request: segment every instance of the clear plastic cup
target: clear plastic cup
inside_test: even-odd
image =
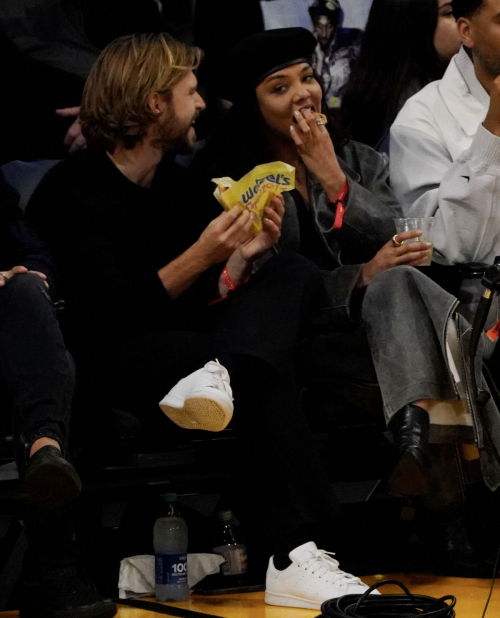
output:
[[[403,244],[410,242],[417,242],[417,241],[433,243],[433,237],[435,218],[433,217],[428,217],[424,218],[394,218],[397,234],[417,229],[422,230],[423,234],[421,236],[412,238],[403,242]],[[433,247],[431,247],[429,251],[429,257],[420,265],[426,266],[431,264],[432,260]]]

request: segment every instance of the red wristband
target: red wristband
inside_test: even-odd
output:
[[[225,284],[227,285],[229,292],[233,292],[235,290],[239,287],[247,283],[249,279],[248,275],[244,280],[237,284],[234,283],[231,278],[229,274],[227,268],[227,264],[223,269],[222,273],[222,277]]]
[[[228,288],[228,293],[223,297],[215,300],[209,303],[209,307],[215,305],[227,299],[231,293],[235,291],[238,288],[245,284],[249,281],[250,276],[247,276],[241,283],[235,284],[232,280],[227,270],[227,264],[222,271],[222,277],[224,282]]]
[[[334,200],[328,203],[335,207],[335,217],[333,225],[333,229],[340,229],[343,224],[343,219],[345,211],[345,201],[348,196],[349,192],[349,185],[347,179],[344,184]]]

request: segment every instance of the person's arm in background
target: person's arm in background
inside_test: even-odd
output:
[[[80,119],[79,121],[80,106],[71,107],[56,109],[55,112],[58,116],[69,118],[75,118],[74,122],[69,127],[63,141],[64,145],[68,147],[68,152],[71,153],[86,147],[86,140],[82,133],[81,128]]]

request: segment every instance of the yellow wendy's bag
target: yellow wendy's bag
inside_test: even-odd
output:
[[[262,230],[262,220],[264,213],[264,208],[269,205],[272,197],[295,188],[295,168],[283,162],[278,161],[257,166],[238,181],[235,181],[229,177],[217,178],[211,180],[218,185],[213,194],[227,212],[235,207],[248,210],[257,215],[250,230],[257,236]]]

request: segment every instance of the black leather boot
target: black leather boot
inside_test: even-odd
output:
[[[390,492],[401,495],[414,496],[423,495],[428,492],[428,484],[427,473],[429,462],[429,414],[417,405],[408,404],[393,417],[389,427],[394,437],[394,444],[397,454],[397,463],[388,481]]]

